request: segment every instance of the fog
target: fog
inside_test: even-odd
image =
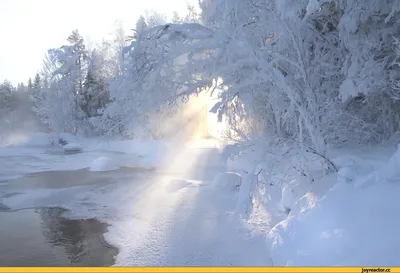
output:
[[[41,122],[38,116],[33,112],[32,107],[32,103],[29,97],[29,93],[20,91],[12,91],[12,104],[8,107],[0,107],[0,145],[2,146],[24,140],[30,133],[35,132],[49,132],[49,129],[43,124]]]

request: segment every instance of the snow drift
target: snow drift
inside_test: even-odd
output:
[[[397,228],[400,222],[396,216],[400,210],[400,203],[396,201],[400,188],[398,183],[399,150],[392,157],[387,164],[372,173],[354,178],[355,174],[347,169],[339,172],[340,181],[322,199],[315,198],[312,193],[308,193],[295,204],[288,218],[277,225],[269,233],[266,240],[274,265],[281,266],[375,266],[393,266],[398,265],[398,254],[400,250],[400,238],[397,234]],[[347,174],[352,177],[342,178]]]

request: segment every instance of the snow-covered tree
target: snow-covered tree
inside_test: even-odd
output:
[[[95,121],[101,130],[112,135],[118,134],[133,137],[140,130],[146,130],[150,127],[154,127],[154,122],[161,122],[160,118],[177,107],[177,98],[199,92],[198,88],[202,87],[210,82],[204,64],[201,60],[202,55],[206,56],[206,50],[212,48],[212,31],[197,24],[171,25],[173,24],[155,27],[145,31],[123,50],[126,52],[124,74],[113,81],[110,86],[110,90],[113,101],[105,108],[101,117]]]
[[[80,129],[85,130],[87,125],[88,118],[82,108],[83,96],[83,86],[86,73],[86,68],[87,54],[84,43],[83,38],[79,35],[78,31],[73,31],[67,40],[70,44],[61,47],[57,49],[52,49],[48,51],[48,56],[49,62],[55,69],[52,74],[52,79],[49,84],[49,87],[41,93],[39,101],[36,101],[36,105],[35,110],[45,123],[49,124],[50,128],[57,131],[76,132]]]
[[[26,93],[28,90],[27,86],[22,82],[18,84],[17,87],[17,92],[22,93]]]
[[[346,113],[359,122],[353,128],[359,129],[359,137],[362,142],[374,141],[378,142],[389,137],[399,129],[400,116],[398,100],[398,91],[390,86],[391,78],[396,78],[396,41],[400,24],[400,4],[397,0],[374,1],[354,1],[338,2],[337,5],[344,10],[340,21],[339,28],[342,45],[347,51],[343,68],[343,72],[346,77],[339,90],[339,97],[346,105]]]
[[[167,15],[160,13],[154,10],[149,10],[145,12],[146,24],[147,27],[150,28],[158,26],[163,25],[167,22]],[[139,20],[141,21],[141,17]]]
[[[106,66],[109,68],[112,79],[113,78],[121,75],[123,67],[123,49],[127,44],[128,37],[127,37],[124,29],[120,21],[115,27],[114,35],[111,41],[108,46],[103,46],[101,52],[107,52],[108,57]],[[102,44],[105,45],[105,43]]]
[[[182,20],[183,22],[188,23],[200,23],[201,21],[201,16],[199,12],[196,9],[194,5],[188,3],[187,6],[187,13]]]
[[[85,113],[88,118],[94,117],[99,115],[99,110],[103,108],[109,101],[108,83],[108,79],[105,64],[105,56],[101,54],[95,50],[93,50],[90,55],[89,65],[82,94],[83,99],[82,104],[82,109]]]
[[[183,19],[179,14],[177,11],[174,11],[172,16],[171,21],[174,24],[178,24],[183,23]]]
[[[4,82],[0,84],[0,108],[2,112],[5,112],[13,110],[15,106],[15,89],[11,83],[10,81],[6,80]]]
[[[27,84],[27,88],[28,92],[31,92],[33,88],[33,85],[32,80],[30,77]]]

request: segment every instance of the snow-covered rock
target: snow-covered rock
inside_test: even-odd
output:
[[[238,190],[241,185],[242,181],[242,177],[240,174],[232,172],[225,172],[227,173],[223,173],[217,174],[214,178],[213,183],[214,187],[221,188],[236,190]]]
[[[81,145],[77,143],[70,143],[64,146],[63,147],[64,151],[67,153],[75,153],[82,152],[83,150],[83,149],[82,145]]]
[[[90,169],[90,171],[97,172],[102,172],[115,170],[119,168],[116,164],[111,158],[107,157],[99,157],[92,162]]]

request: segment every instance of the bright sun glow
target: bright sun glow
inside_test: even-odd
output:
[[[153,10],[170,16],[174,10],[183,15],[186,11],[186,3],[196,4],[197,0],[149,0],[145,1],[133,0],[117,0],[109,1],[87,0],[71,0],[67,1],[55,0],[0,0],[0,35],[7,40],[0,43],[0,82],[7,78],[15,84],[19,82],[27,82],[29,77],[34,77],[35,73],[41,68],[43,56],[48,49],[62,46],[73,29],[78,29],[88,44],[98,42],[103,38],[107,38],[113,31],[114,26],[117,21],[121,21],[127,33],[135,26],[137,18],[148,10]]]

